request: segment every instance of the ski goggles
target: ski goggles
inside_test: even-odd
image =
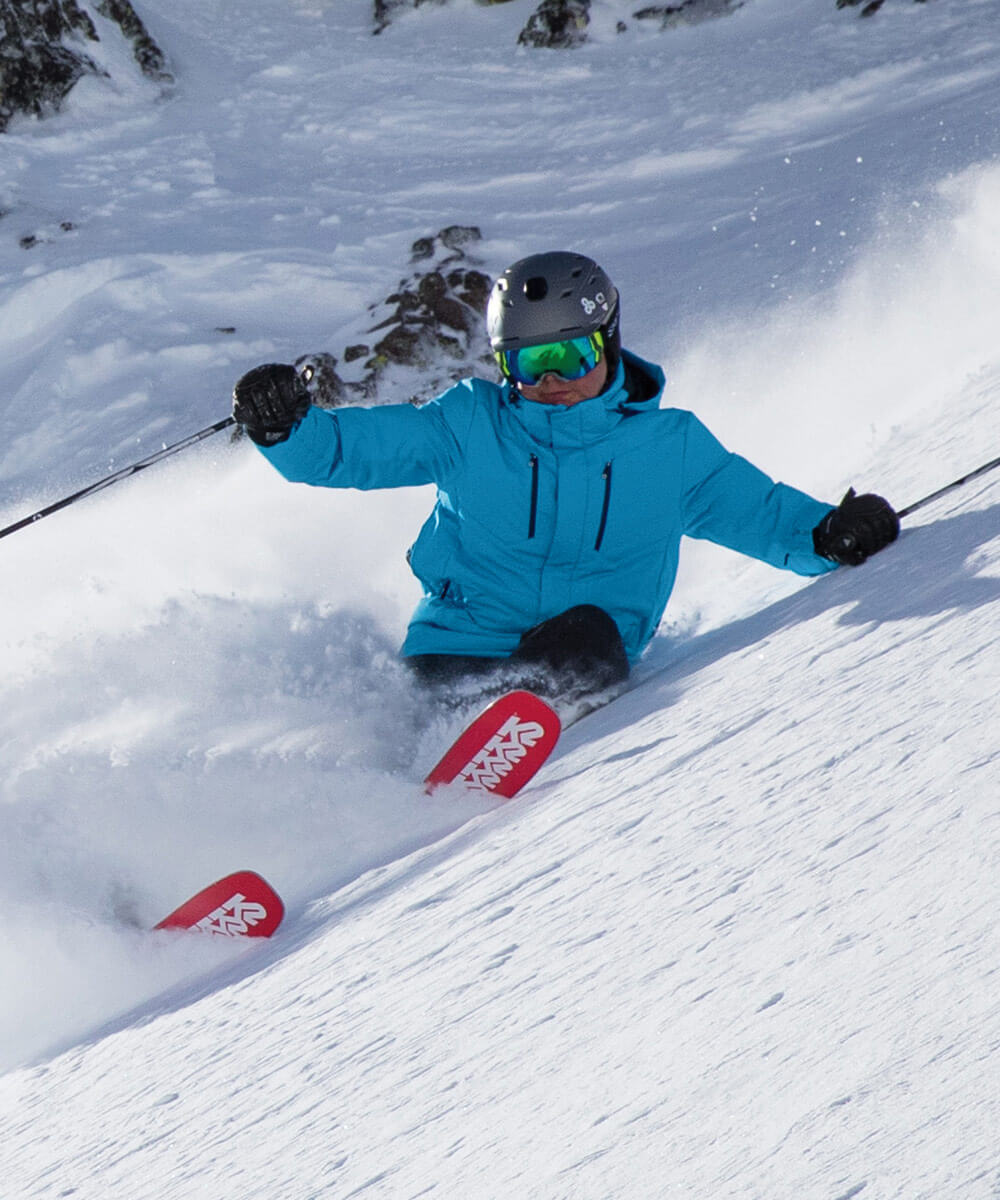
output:
[[[545,375],[552,373],[567,381],[578,380],[594,369],[604,356],[604,342],[602,333],[598,331],[588,336],[494,352],[502,374],[508,379],[527,386],[536,386]]]

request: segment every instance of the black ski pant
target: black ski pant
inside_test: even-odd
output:
[[[558,695],[584,695],[600,691],[628,678],[629,666],[621,635],[614,621],[606,611],[594,605],[579,605],[536,625],[523,634],[515,651],[508,658],[489,658],[463,655],[429,654],[409,656],[404,660],[422,683],[435,687],[481,680],[489,686],[495,676],[505,688],[522,687]]]

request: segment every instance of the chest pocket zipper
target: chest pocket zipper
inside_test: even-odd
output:
[[[600,551],[604,538],[609,512],[612,481],[612,462],[610,461],[605,464],[602,474],[604,482],[604,492],[600,520],[594,547],[595,551]]]
[[[594,547],[595,551],[600,551],[603,542],[609,513],[612,482],[612,464],[610,460],[604,467],[602,474],[604,489],[600,520]],[[537,456],[532,454],[529,460],[531,471],[531,481],[528,538],[533,539],[536,533],[537,512],[539,485],[539,465]]]
[[[535,538],[539,485],[539,464],[537,455],[532,454],[529,460],[531,471],[530,509],[529,514],[528,539]]]

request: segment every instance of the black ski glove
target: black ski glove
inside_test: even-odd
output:
[[[858,565],[896,539],[899,532],[899,518],[885,499],[873,494],[856,495],[852,487],[846,494],[838,507],[831,510],[813,530],[813,542],[816,553],[843,565]]]
[[[310,396],[306,385],[293,366],[284,364],[265,364],[254,368],[242,376],[235,385],[233,393],[233,416],[237,423],[243,426],[251,439],[259,445],[268,446],[286,440],[294,425],[304,416],[310,405]]]

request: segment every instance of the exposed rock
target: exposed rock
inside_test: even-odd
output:
[[[334,408],[349,402],[352,398],[348,387],[336,372],[337,359],[331,354],[324,351],[297,358],[294,364],[305,381],[313,403],[321,407]]]
[[[171,82],[173,77],[167,68],[164,54],[148,32],[128,0],[98,0],[95,6],[98,13],[118,25],[126,39],[131,42],[134,57],[144,75],[156,81]]]
[[[406,8],[416,8],[426,3],[443,4],[447,0],[374,0],[374,10],[375,34],[381,33],[390,23],[394,15],[398,10]]]
[[[578,47],[586,41],[591,20],[591,0],[542,0],[517,37],[519,45],[545,49]],[[660,29],[692,24],[733,13],[745,4],[747,0],[673,0],[669,3],[647,5],[631,13],[631,20],[646,24],[654,23]],[[381,32],[390,22],[394,14],[404,9],[414,9],[426,4],[445,4],[449,0],[374,0],[375,32]],[[619,34],[628,30],[628,21],[621,19],[614,23]],[[508,0],[476,0],[484,7]],[[838,4],[859,4],[865,0],[837,0]],[[877,8],[884,0],[870,0],[868,8]],[[620,0],[621,6],[625,9],[626,0]]]
[[[443,229],[434,237],[418,239],[411,248],[411,261],[415,262],[433,256],[438,245],[453,252],[450,258],[445,258],[442,262],[457,261],[464,256],[464,248],[482,239],[480,231],[476,226],[453,225]]]
[[[35,5],[22,0],[0,0],[0,130],[5,129],[12,115],[18,112],[32,113],[39,116],[57,108],[77,80],[87,71],[99,74],[100,68],[79,48],[71,51],[62,44],[62,38],[98,40],[90,17],[71,0],[64,6],[59,0],[41,0]]]
[[[539,48],[573,48],[584,43],[590,19],[590,0],[543,0],[519,34],[518,44]]]
[[[381,303],[370,305],[368,332],[378,337],[364,343],[352,342],[337,356],[327,351],[306,355],[296,361],[316,404],[327,408],[358,401],[381,402],[424,399],[442,390],[452,382],[492,362],[485,331],[485,311],[492,280],[471,261],[467,248],[482,239],[479,229],[469,226],[448,226],[432,237],[418,239],[411,248],[411,262],[421,264],[419,269],[399,282],[399,287]]]
[[[882,6],[883,0],[868,0],[861,9],[860,16],[865,17],[873,15]],[[861,4],[863,0],[837,0],[837,8],[840,9],[846,7],[855,7]]]
[[[519,34],[518,44],[538,48],[571,48],[579,46],[586,41],[591,18],[591,0],[542,0]],[[672,2],[648,4],[631,13],[631,20],[644,25],[654,24],[660,30],[697,23],[733,13],[744,6],[747,0],[672,0]],[[399,11],[418,8],[426,4],[443,5],[449,0],[374,0],[375,33],[381,32]],[[871,16],[881,8],[886,0],[836,0],[837,8],[859,7],[861,17]],[[628,20],[620,19],[614,23],[618,32],[625,32],[629,26]],[[482,6],[504,3],[508,0],[476,0]],[[914,0],[922,4],[928,0]]]
[[[860,17],[866,17],[874,15],[882,6],[885,0],[851,0],[838,0],[836,5],[838,9],[846,7],[855,7],[862,5],[860,13]],[[923,3],[927,0],[914,0],[918,3]]]
[[[30,249],[37,245],[53,242],[62,235],[75,232],[76,226],[72,221],[64,220],[56,226],[52,225],[43,227],[31,233],[22,235],[19,239],[19,244],[22,249]]]
[[[546,48],[559,48],[580,46],[586,39],[590,22],[590,0],[543,0],[519,35],[518,42],[522,45]],[[647,5],[631,13],[632,20],[645,24],[655,23],[660,30],[682,25],[693,24],[732,13],[743,6],[746,0],[674,0],[673,3]],[[626,20],[617,20],[615,29],[620,33],[629,29]]]
[[[663,30],[681,25],[688,25],[730,14],[743,6],[745,0],[680,0],[676,3],[663,5],[650,5],[633,13],[634,20],[658,22],[659,28]]]
[[[88,52],[88,46],[101,42],[97,27],[89,12],[75,0],[0,0],[0,131],[4,131],[13,115],[20,112],[40,117],[58,110],[75,83],[86,73],[107,77]],[[132,45],[134,56],[144,74],[159,81],[170,81],[164,57],[127,0],[98,0],[93,11],[115,24]]]

